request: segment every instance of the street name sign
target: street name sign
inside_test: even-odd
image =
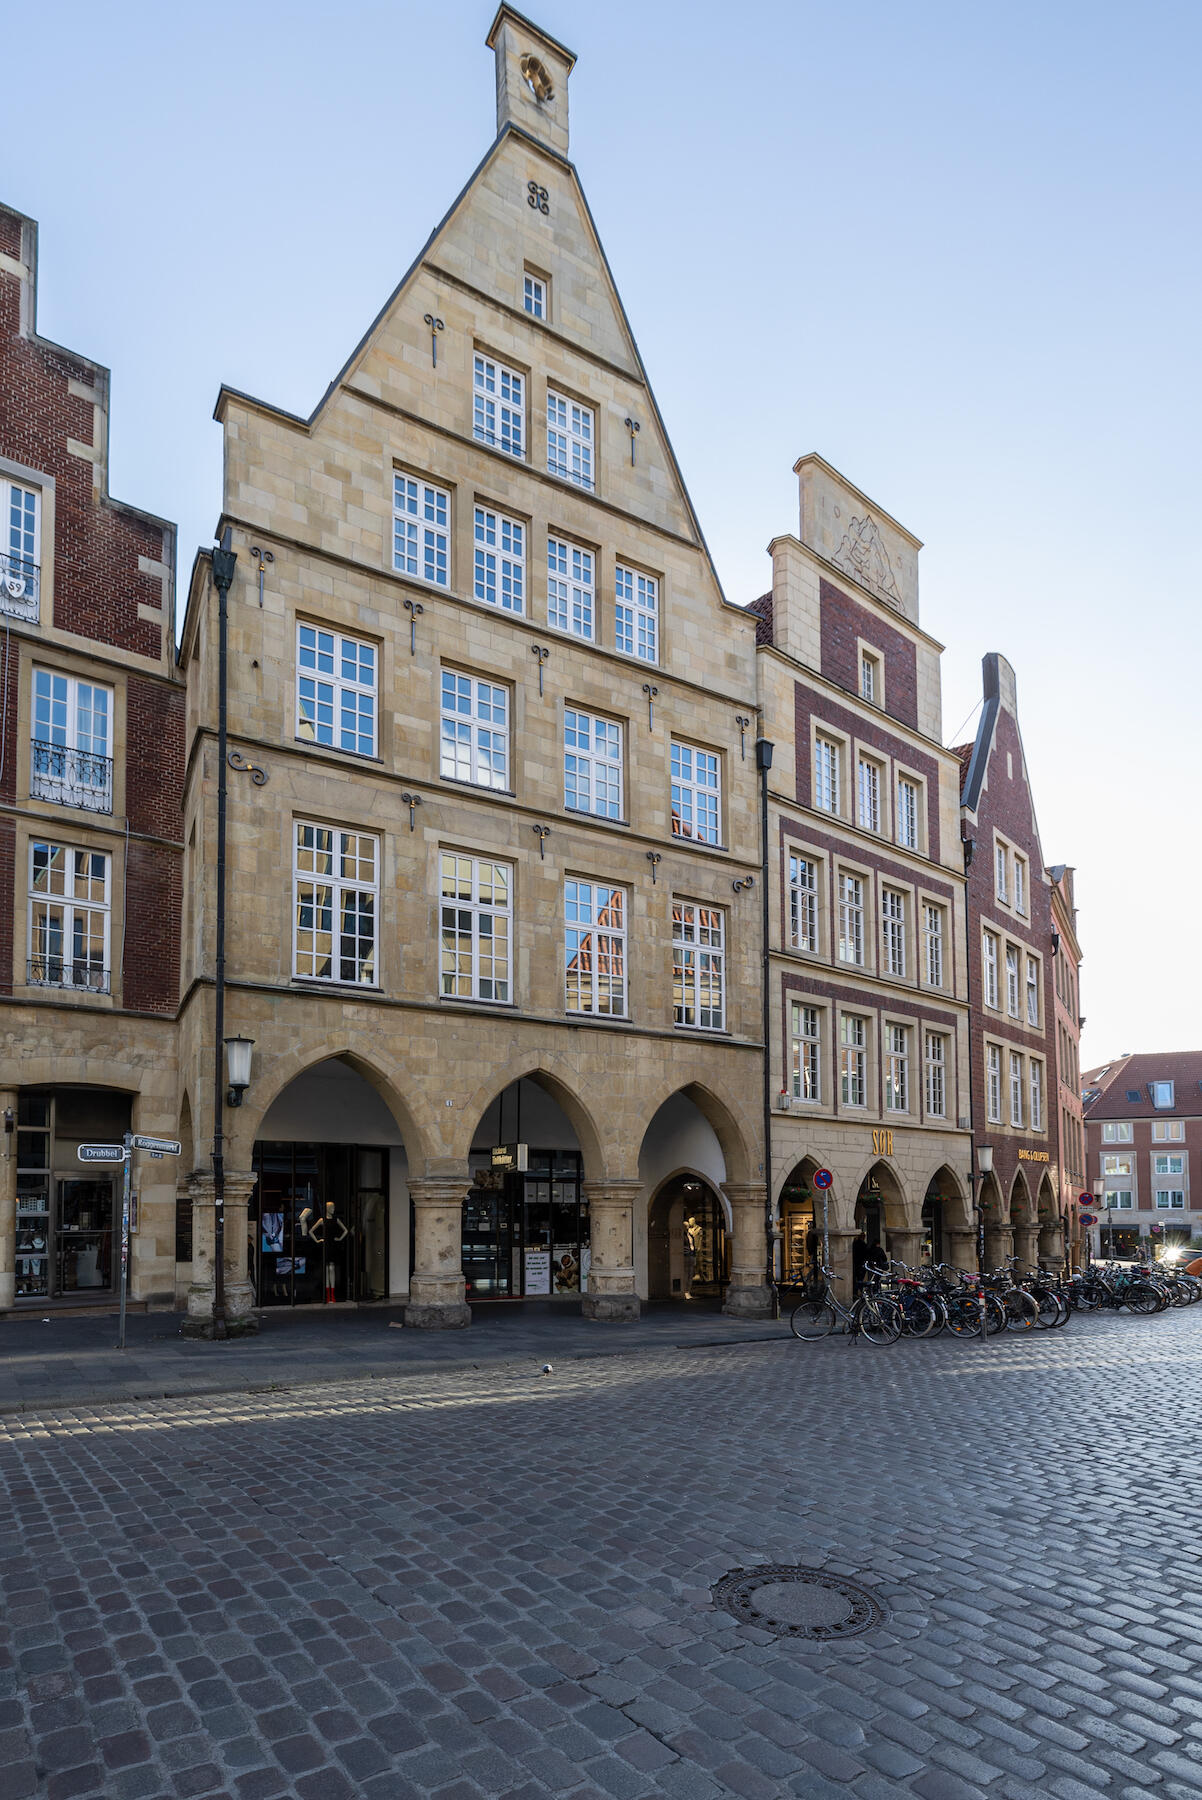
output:
[[[143,1135],[135,1135],[130,1139],[133,1148],[163,1155],[179,1156],[182,1148],[180,1141]]]
[[[126,1153],[123,1144],[81,1144],[77,1151],[78,1160],[84,1163],[121,1163],[125,1161]]]

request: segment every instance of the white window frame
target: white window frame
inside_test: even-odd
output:
[[[296,641],[296,710],[295,733],[297,741],[370,757],[377,755],[377,694],[380,648],[373,642],[298,618]]]
[[[1028,1064],[1029,1086],[1030,1127],[1033,1132],[1041,1132],[1044,1128],[1044,1071],[1043,1064],[1039,1059],[1031,1057]]]
[[[946,1075],[947,1067],[946,1040],[943,1034],[929,1031],[925,1033],[925,1104],[927,1116],[944,1119],[947,1115],[947,1098]]]
[[[1024,1125],[1024,1087],[1023,1058],[1021,1053],[1011,1049],[1008,1054],[1010,1114],[1010,1125],[1021,1129]]]
[[[622,728],[618,723],[570,704],[564,712],[564,803],[567,810],[610,819],[621,819],[623,815],[623,753]]]
[[[699,1030],[720,1031],[725,1030],[725,914],[721,909],[675,899],[672,904],[674,1017],[676,1026]]]
[[[1041,966],[1038,958],[1028,955],[1026,961],[1026,1017],[1029,1024],[1037,1027],[1040,1022],[1040,1000]]]
[[[1104,1176],[1124,1176],[1131,1177],[1134,1172],[1134,1156],[1102,1155],[1102,1172]]]
[[[565,882],[565,1010],[570,1014],[609,1018],[626,1018],[628,994],[627,929],[629,894],[622,886],[572,879]]]
[[[440,771],[442,778],[498,791],[509,791],[509,734],[510,698],[507,686],[446,667],[440,673]]]
[[[1007,1012],[1009,1017],[1016,1019],[1020,1018],[1020,997],[1019,980],[1020,958],[1018,946],[1007,942],[1005,949]]]
[[[1133,1143],[1133,1126],[1131,1122],[1125,1121],[1109,1121],[1102,1124],[1102,1142],[1107,1143]],[[1153,1137],[1157,1135],[1154,1126]]]
[[[0,612],[35,623],[39,616],[41,558],[42,490],[27,480],[5,477],[0,479],[0,502],[3,508],[3,537],[0,541]]]
[[[1008,849],[1003,843],[995,843],[995,894],[998,902],[1009,905],[1008,856]]]
[[[474,508],[473,543],[473,574],[474,596],[479,601],[520,617],[525,614],[527,528],[524,522],[489,507],[477,504]]]
[[[1153,1120],[1151,1135],[1154,1142],[1183,1142],[1185,1135],[1184,1120]],[[1130,1136],[1125,1139],[1116,1141],[1131,1141]],[[1129,1133],[1131,1128],[1129,1124],[1127,1128]]]
[[[380,840],[374,834],[317,820],[296,818],[292,824],[293,855],[292,978],[338,986],[378,986],[379,942]],[[348,905],[353,905],[356,928],[351,939],[356,946],[371,943],[365,956],[360,949],[349,959],[344,959],[343,945],[347,936],[343,928]],[[320,962],[319,938],[329,936],[328,973],[302,964]],[[371,848],[371,877],[367,880],[359,866],[366,846]],[[370,939],[359,928],[365,915],[362,903],[366,898],[371,925]],[[320,909],[329,914],[328,933],[320,931],[317,922]],[[309,907],[312,924],[302,929],[302,907]],[[325,871],[315,865],[321,855],[329,858],[332,866]],[[356,867],[348,873],[347,856],[353,857]],[[312,943],[302,950],[302,941],[307,933]],[[304,842],[305,833],[313,833],[312,842]],[[345,973],[347,966],[360,972]]]
[[[882,773],[880,764],[870,757],[860,755],[857,759],[857,822],[861,828],[879,835],[881,830],[881,805]]]
[[[819,1008],[798,1001],[792,1001],[790,1012],[790,1088],[793,1099],[805,1103],[821,1103],[821,1013]]]
[[[1001,1048],[995,1044],[986,1044],[986,1083],[987,1117],[990,1123],[1000,1123],[1002,1118],[1002,1077]]]
[[[1164,1080],[1152,1081],[1148,1084],[1151,1102],[1154,1108],[1161,1110],[1171,1110],[1175,1104],[1175,1082],[1171,1080]]]
[[[614,616],[615,648],[644,662],[657,663],[658,657],[659,579],[627,565],[618,562],[615,571],[615,593]]]
[[[918,782],[908,775],[899,775],[897,779],[897,841],[900,846],[917,850],[920,844],[920,790]]]
[[[864,903],[864,878],[841,870],[838,877],[839,921],[838,961],[852,966],[865,967]]]
[[[944,908],[936,903],[924,902],[924,937],[927,986],[940,989],[944,986]]]
[[[1185,1195],[1182,1189],[1158,1189],[1155,1193],[1155,1202],[1157,1210],[1185,1210]]]
[[[110,992],[112,860],[108,853],[35,837],[29,844],[27,981],[30,985],[99,993]],[[90,891],[99,880],[100,897]],[[56,879],[61,880],[61,889],[50,885]],[[78,891],[81,880],[86,891]]]
[[[513,922],[513,869],[508,863],[443,849],[439,861],[439,991],[442,998],[469,1000],[491,1005],[510,1004],[512,988]],[[453,865],[454,894],[447,894],[448,868]]]
[[[593,551],[554,534],[549,534],[547,542],[548,593],[547,604],[549,627],[588,641],[595,639],[595,555]]]
[[[595,415],[593,409],[551,389],[547,391],[547,466],[549,472],[589,492],[595,489],[594,443],[595,439]]]
[[[816,809],[834,816],[841,816],[841,746],[837,741],[818,734],[815,739],[814,770],[814,804]]]
[[[910,1075],[910,1032],[908,1027],[888,1022],[885,1027],[886,1038],[885,1093],[885,1110],[892,1113],[905,1113],[909,1111]]]
[[[32,675],[30,796],[87,811],[111,814],[113,802],[114,689],[104,684],[85,680],[56,669],[36,665]]]
[[[1153,1156],[1153,1174],[1160,1177],[1183,1176],[1185,1162],[1184,1153],[1158,1153]]]
[[[1114,1208],[1120,1210],[1134,1210],[1134,1197],[1132,1189],[1125,1190],[1107,1190],[1104,1195],[1107,1210]]]
[[[522,373],[477,350],[473,356],[473,438],[517,460],[525,460],[525,424],[526,378]]]
[[[860,648],[860,698],[869,703],[879,705],[881,700],[880,658],[870,650]]]
[[[686,840],[714,845],[721,844],[722,820],[722,782],[721,759],[717,753],[674,737],[670,750],[670,802],[672,835]]]
[[[790,939],[792,948],[815,954],[819,952],[819,864],[815,858],[790,852],[789,859]]]
[[[883,886],[881,894],[882,933],[884,953],[884,973],[903,980],[907,973],[907,918],[906,895],[900,890]]]
[[[549,285],[545,278],[534,274],[528,269],[523,270],[523,307],[525,312],[535,318],[545,322],[549,316]]]
[[[840,1017],[840,1091],[843,1107],[862,1109],[867,1106],[867,1021],[864,1015],[845,1013]]]
[[[1016,851],[1013,856],[1013,875],[1014,909],[1019,915],[1027,916],[1027,860]]]
[[[983,975],[983,1005],[992,1010],[999,1010],[998,964],[999,939],[997,934],[985,928],[982,935]]]
[[[451,498],[450,491],[422,478],[394,470],[393,521],[394,536],[393,553],[393,570],[446,589],[450,584],[450,532]]]

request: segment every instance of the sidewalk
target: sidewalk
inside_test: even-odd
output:
[[[743,1321],[687,1304],[652,1307],[637,1324],[599,1324],[583,1319],[578,1310],[534,1302],[522,1306],[480,1305],[468,1329],[442,1332],[400,1329],[401,1308],[370,1308],[343,1312],[267,1310],[258,1336],[214,1344],[180,1336],[181,1315],[163,1313],[128,1317],[126,1351],[116,1350],[117,1316],[26,1318],[0,1323],[0,1413],[119,1400],[258,1390],[413,1373],[426,1366],[445,1371],[488,1363],[538,1363],[788,1337],[787,1320]]]

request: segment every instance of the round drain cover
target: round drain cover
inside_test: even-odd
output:
[[[855,1636],[882,1622],[887,1614],[879,1601],[865,1589],[843,1577],[797,1566],[765,1565],[752,1570],[736,1569],[719,1580],[712,1589],[713,1601],[742,1622],[785,1636],[822,1640]]]

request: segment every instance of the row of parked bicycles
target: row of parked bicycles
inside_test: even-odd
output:
[[[875,1346],[891,1345],[903,1337],[932,1338],[944,1332],[963,1338],[1064,1327],[1075,1311],[1090,1312],[1105,1309],[1147,1315],[1202,1301],[1202,1280],[1170,1268],[1101,1263],[1068,1278],[1042,1271],[1021,1272],[1014,1257],[1003,1268],[978,1275],[943,1264],[914,1269],[893,1261],[886,1270],[865,1270],[862,1289],[848,1305],[833,1291],[831,1271],[823,1265],[789,1318],[793,1335],[803,1342],[818,1341],[839,1330]]]

